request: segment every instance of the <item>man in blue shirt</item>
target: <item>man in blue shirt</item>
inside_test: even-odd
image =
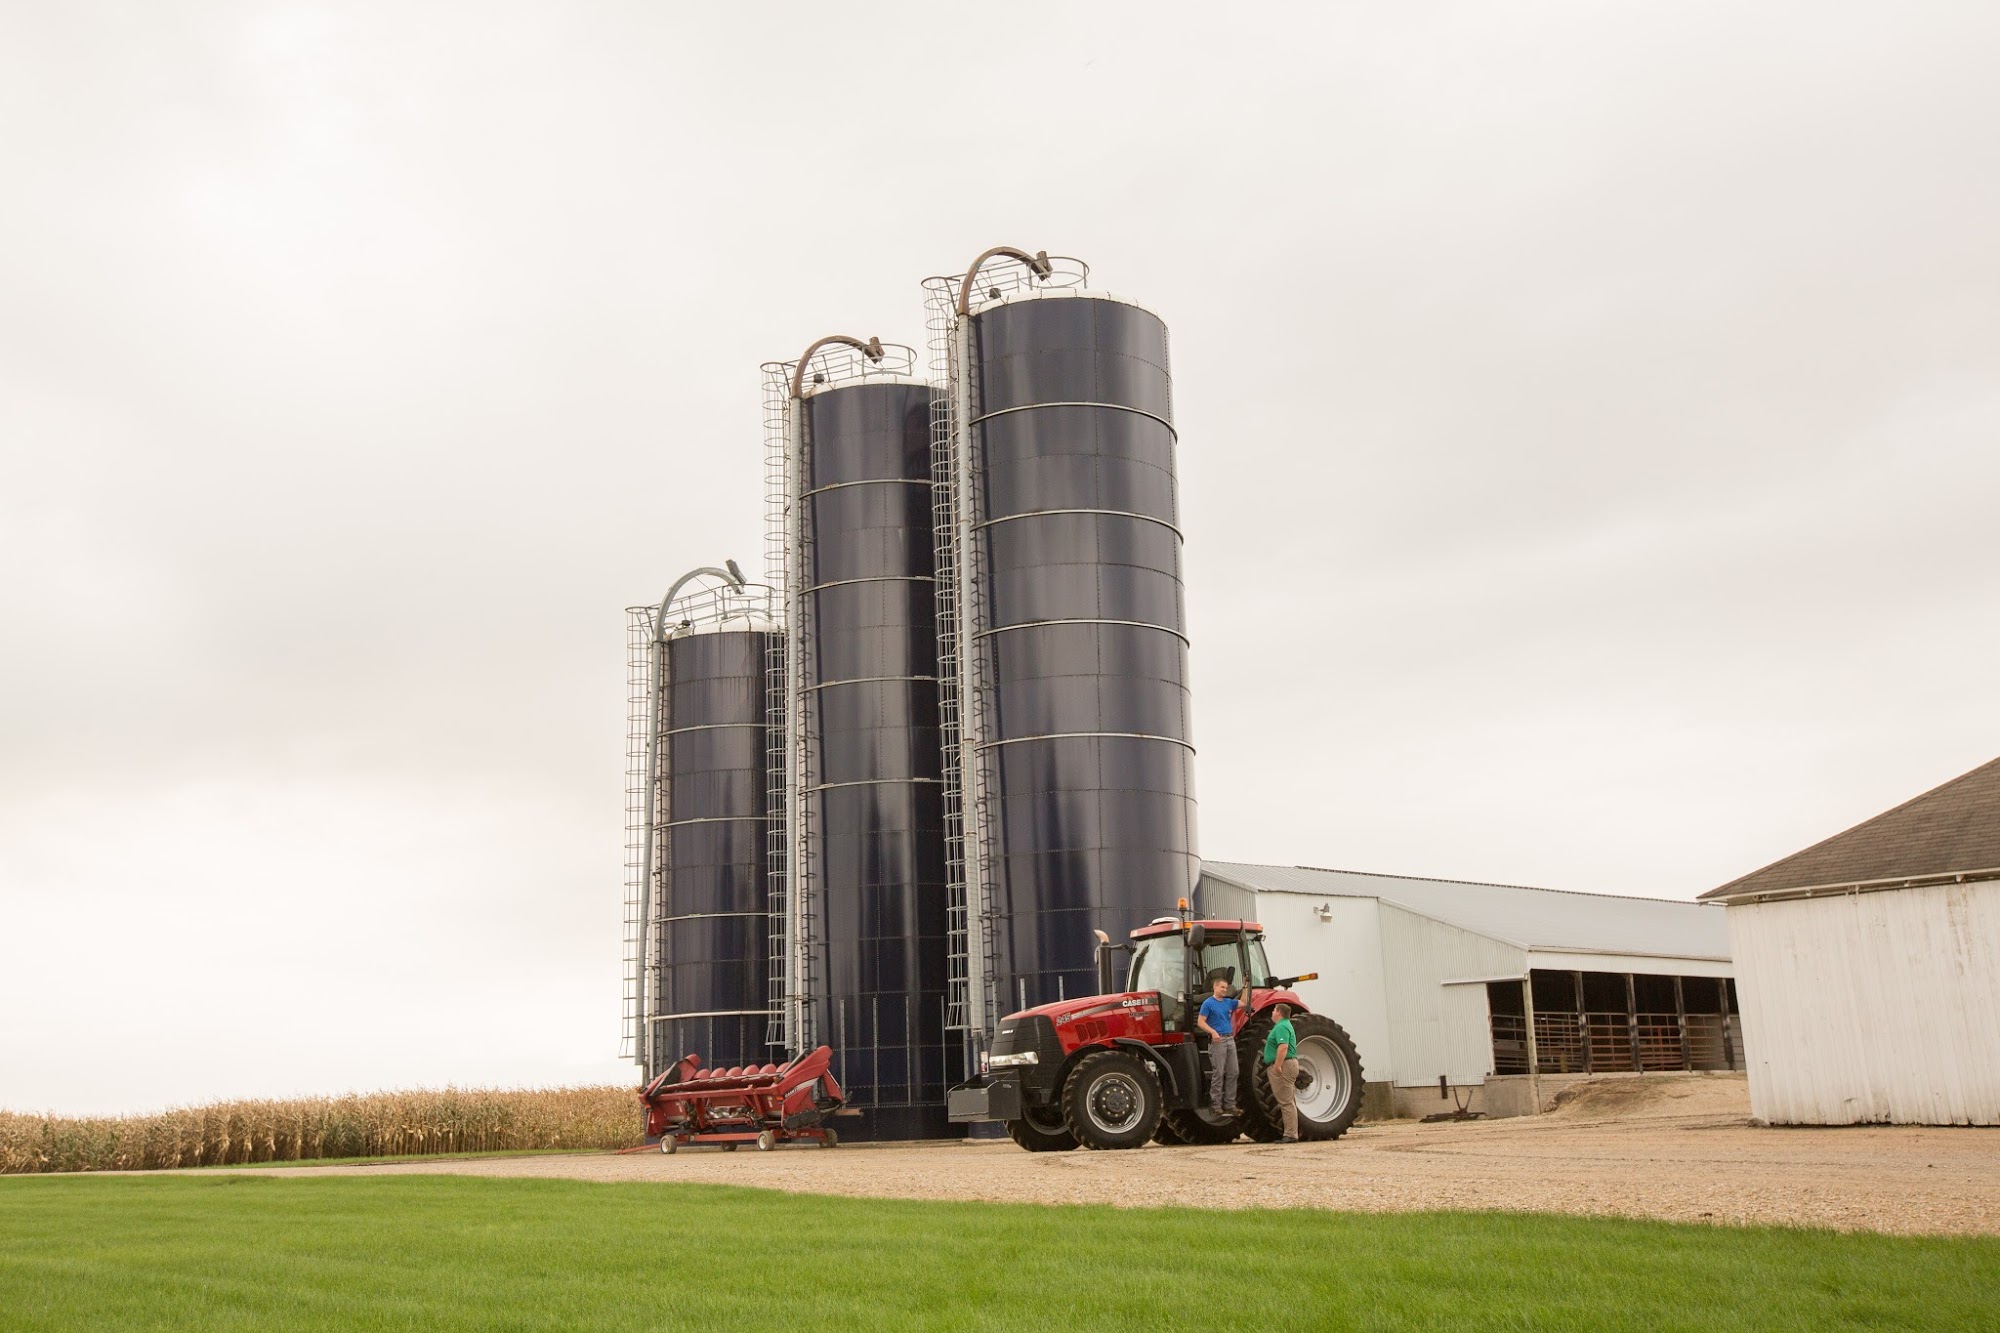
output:
[[[1223,1114],[1232,1116],[1239,1113],[1237,1104],[1239,1073],[1238,1054],[1234,1037],[1239,1001],[1228,997],[1228,980],[1221,975],[1213,979],[1211,996],[1203,1001],[1199,1009],[1198,1026],[1211,1038],[1210,1049],[1212,1069],[1210,1091],[1211,1108]]]

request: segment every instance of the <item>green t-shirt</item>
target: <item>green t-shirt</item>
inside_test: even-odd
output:
[[[1287,1046],[1287,1058],[1295,1058],[1297,1047],[1297,1038],[1290,1019],[1281,1019],[1276,1022],[1268,1035],[1263,1049],[1262,1058],[1264,1063],[1271,1064],[1277,1060],[1277,1049],[1280,1044]]]

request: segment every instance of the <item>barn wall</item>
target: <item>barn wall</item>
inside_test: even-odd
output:
[[[1730,906],[1728,916],[1744,1027],[1753,1115],[1775,1124],[1907,1123],[2000,1125],[2000,880],[1831,897]]]
[[[1526,953],[1514,946],[1383,903],[1380,907],[1380,943],[1394,1081],[1400,1086],[1434,1085],[1441,1074],[1452,1084],[1481,1084],[1493,1067],[1490,1023],[1484,986],[1444,984],[1476,977],[1518,977],[1524,975]]]
[[[1280,976],[1318,971],[1319,979],[1301,983],[1295,988],[1306,1006],[1339,1022],[1355,1042],[1368,1083],[1392,1078],[1393,1062],[1378,921],[1385,910],[1374,898],[1314,898],[1293,894],[1256,894],[1253,914],[1266,928],[1266,952]],[[1333,912],[1331,921],[1322,921],[1314,910],[1323,903]]]

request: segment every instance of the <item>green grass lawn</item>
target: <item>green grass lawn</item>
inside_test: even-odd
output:
[[[743,1330],[1040,1328],[1253,1329],[1268,1333],[1309,1328],[1776,1329],[2000,1327],[2000,1242],[1701,1227],[1507,1214],[1358,1215],[1294,1211],[1239,1213],[852,1200],[719,1187],[431,1177],[198,1176],[0,1178],[0,1329],[67,1330],[92,1327],[401,1329],[688,1328]]]

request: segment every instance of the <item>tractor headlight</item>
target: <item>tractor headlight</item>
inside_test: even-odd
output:
[[[1038,1054],[1035,1050],[1025,1051],[991,1056],[989,1064],[993,1068],[1002,1068],[1038,1064]]]

